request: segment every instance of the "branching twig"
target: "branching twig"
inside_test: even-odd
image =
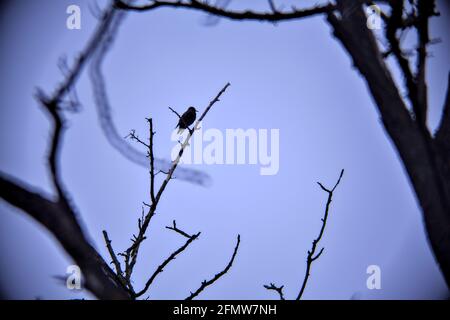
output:
[[[101,21],[83,51],[79,55],[77,59],[72,68],[68,70],[64,80],[57,88],[49,100],[51,104],[52,103],[57,103],[61,102],[64,97],[71,89],[80,75],[86,64],[92,56],[95,51],[108,30],[116,12],[113,2],[111,4],[104,12],[101,18]]]
[[[342,170],[338,179],[336,183],[332,189],[328,189],[323,186],[319,181],[318,184],[321,188],[323,190],[328,193],[328,197],[325,209],[324,217],[322,219],[322,226],[320,230],[319,234],[316,239],[312,243],[312,248],[308,252],[307,259],[307,263],[306,270],[303,282],[299,293],[296,300],[300,300],[303,294],[306,287],[307,282],[310,275],[310,271],[312,262],[316,260],[320,257],[323,252],[324,248],[321,248],[317,255],[316,252],[317,246],[323,235],[325,228],[329,212],[330,205],[332,201],[333,192],[336,188],[340,182],[344,172],[344,170]]]
[[[173,220],[173,226],[171,227],[167,226],[164,228],[172,230],[178,233],[187,238],[190,238],[193,237],[182,230],[178,228],[177,229],[176,222],[177,221]]]
[[[150,148],[150,146],[146,143],[140,139],[138,135],[137,136],[134,129],[130,131],[130,133],[124,138],[129,138],[139,143],[148,149],[147,152]]]
[[[296,300],[300,300],[301,297],[305,289],[310,273],[311,264],[321,256],[325,248],[321,248],[317,255],[316,252],[317,246],[323,235],[328,217],[329,209],[332,200],[332,196],[334,191],[340,182],[344,172],[342,169],[340,175],[334,187],[330,190],[326,188],[319,182],[318,183],[321,189],[328,193],[328,199],[326,204],[324,217],[321,219],[322,225],[318,236],[312,243],[312,248],[308,251],[307,260],[307,264],[305,276],[299,293]],[[279,294],[280,300],[284,300],[283,290],[284,286],[277,287],[274,283],[270,283],[270,285],[263,285],[268,290],[274,290]]]
[[[277,287],[274,283],[270,283],[270,285],[264,285],[264,289],[265,288],[268,290],[273,290],[277,292],[279,294],[280,300],[285,300],[284,296],[283,291],[284,286]]]
[[[136,293],[135,297],[138,297],[142,295],[147,291],[154,280],[159,273],[163,272],[164,267],[166,267],[169,262],[175,259],[177,255],[184,251],[189,245],[189,244],[195,240],[200,236],[201,232],[198,232],[198,233],[191,236],[189,238],[185,243],[185,244],[171,254],[155,271],[146,283],[143,289],[137,293]]]
[[[300,10],[293,8],[292,11],[286,12],[281,12],[277,10],[267,13],[262,13],[250,11],[236,12],[238,11],[230,11],[207,4],[208,3],[195,0],[185,1],[150,1],[149,5],[135,6],[127,4],[120,0],[116,0],[116,7],[124,10],[141,11],[150,11],[159,8],[167,7],[191,9],[200,11],[217,16],[235,20],[254,20],[274,22],[292,20],[330,12],[335,8],[333,4],[318,5],[311,8]]]
[[[129,291],[131,295],[134,295],[134,290],[130,282],[124,277],[120,262],[119,262],[111,244],[111,241],[108,236],[107,232],[103,229],[103,234],[105,242],[113,263],[116,269],[116,274],[120,283],[125,287],[123,288],[128,288]]]
[[[181,149],[176,159],[173,161],[172,165],[160,187],[156,195],[151,196],[152,200],[149,210],[142,222],[139,226],[138,234],[133,236],[132,245],[120,255],[124,257],[125,261],[125,277],[129,282],[136,263],[140,246],[142,242],[146,239],[145,235],[151,219],[154,215],[160,199],[167,185],[171,179],[179,163],[184,150],[187,146],[192,136],[193,132],[189,132],[184,142],[181,146]],[[150,144],[146,144],[136,135],[134,131],[131,131],[130,136],[131,138],[146,147],[149,155],[153,155],[153,126],[151,121],[148,122],[151,127],[150,132]],[[194,126],[194,132],[200,122],[206,115],[210,109],[219,99],[222,94],[223,94],[230,84],[228,82],[206,108],[199,119],[196,122]],[[151,173],[151,184],[154,184],[155,175]]]
[[[240,235],[238,235],[237,238],[237,243],[232,256],[229,262],[225,268],[211,279],[207,281],[207,280],[202,281],[201,286],[194,292],[189,295],[186,299],[187,300],[191,300],[197,296],[208,286],[212,284],[225,274],[226,274],[231,267],[236,256],[240,243]]]

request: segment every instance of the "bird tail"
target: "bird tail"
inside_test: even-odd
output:
[[[183,133],[184,129],[180,128],[179,127],[177,134],[179,135]]]

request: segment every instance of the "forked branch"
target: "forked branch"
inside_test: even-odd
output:
[[[312,262],[313,262],[319,258],[323,252],[324,248],[322,247],[316,255],[317,244],[318,245],[323,236],[327,221],[329,213],[330,205],[332,201],[333,193],[339,184],[344,173],[344,169],[342,169],[339,177],[336,183],[332,189],[328,189],[323,186],[319,181],[318,184],[321,188],[323,190],[328,193],[328,197],[325,209],[324,217],[322,219],[322,225],[319,233],[316,239],[313,240],[311,250],[308,251],[307,260],[307,265],[305,274],[301,288],[296,300],[300,300],[305,290],[308,279],[309,279]]]
[[[132,236],[130,247],[123,252],[118,254],[124,258],[124,267],[123,269],[112,247],[106,231],[103,231],[105,242],[112,259],[112,263],[115,265],[117,276],[122,284],[128,288],[133,298],[137,298],[147,292],[157,275],[160,274],[170,261],[174,260],[176,256],[185,250],[193,241],[199,237],[200,233],[190,235],[178,228],[175,221],[173,221],[173,227],[165,227],[178,233],[187,238],[185,244],[175,251],[159,266],[146,283],[143,289],[135,293],[131,279],[138,255],[141,244],[146,238],[146,232],[151,220],[155,213],[160,199],[166,187],[173,176],[183,154],[184,149],[187,147],[192,136],[198,128],[200,123],[215,103],[219,101],[221,95],[223,94],[230,84],[228,82],[210,102],[194,125],[193,130],[190,130],[185,140],[181,145],[181,149],[176,159],[172,162],[172,166],[168,172],[164,172],[166,176],[155,195],[155,178],[158,173],[155,173],[154,162],[154,145],[153,140],[155,132],[153,129],[153,122],[151,118],[147,119],[149,126],[149,139],[148,143],[144,141],[132,130],[128,136],[130,138],[146,148],[150,164],[150,204],[145,204],[148,208],[147,213],[142,212],[142,216],[138,221],[138,230],[137,234]],[[204,288],[214,282],[229,270],[234,260],[240,240],[238,236],[238,243],[229,265],[220,273],[215,276],[212,280],[202,283],[202,285],[192,296],[192,298],[199,294]],[[170,108],[178,117],[180,116],[177,112]]]
[[[301,288],[296,300],[300,300],[303,294],[310,275],[311,266],[313,262],[319,258],[322,254],[324,250],[323,246],[316,254],[318,244],[323,236],[326,225],[329,212],[330,205],[332,200],[333,193],[340,182],[344,172],[343,168],[336,183],[332,189],[328,189],[319,182],[318,183],[321,189],[328,193],[328,198],[326,203],[324,216],[321,220],[322,224],[320,231],[316,239],[313,240],[311,249],[307,252],[307,262],[305,275],[302,283]],[[263,285],[268,290],[272,290],[278,293],[280,300],[285,300],[284,296],[283,291],[284,286],[277,287],[274,283],[270,283],[270,285]]]
[[[187,300],[191,300],[195,298],[197,296],[207,287],[211,285],[215,282],[225,274],[226,274],[231,267],[237,254],[240,243],[240,235],[238,235],[237,238],[237,242],[235,247],[231,258],[227,265],[221,272],[217,273],[214,277],[209,280],[205,280],[203,281],[198,289],[190,294],[186,299]]]

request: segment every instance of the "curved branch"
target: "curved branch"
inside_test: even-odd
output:
[[[236,12],[238,11],[231,11],[210,5],[204,2],[193,0],[187,2],[177,1],[153,1],[149,4],[141,6],[136,6],[125,3],[120,0],[115,0],[116,7],[120,9],[132,11],[149,11],[165,7],[191,9],[200,11],[217,16],[234,20],[253,20],[273,22],[277,22],[303,18],[330,12],[335,8],[333,4],[318,5],[311,8],[301,10],[294,8],[288,12],[273,11],[268,13],[262,13],[250,11]]]
[[[169,263],[176,258],[176,256],[182,252],[188,247],[190,243],[197,239],[200,235],[201,234],[199,231],[198,233],[191,236],[185,243],[185,244],[172,253],[155,271],[146,283],[143,289],[137,293],[136,294],[135,296],[138,297],[144,294],[149,288],[158,274],[160,274],[167,265]]]
[[[225,268],[211,279],[207,281],[206,280],[202,281],[201,286],[194,292],[189,295],[186,299],[187,300],[191,300],[200,294],[204,289],[210,285],[211,285],[221,277],[228,272],[232,265],[236,256],[240,243],[240,235],[238,235],[237,238],[237,243],[234,250],[233,254],[229,262]]]
[[[339,184],[344,173],[344,169],[342,169],[339,177],[336,183],[332,189],[328,189],[323,186],[319,181],[318,184],[321,188],[323,190],[328,193],[328,197],[325,209],[324,217],[322,219],[322,226],[320,230],[319,234],[315,240],[313,240],[311,250],[308,251],[307,260],[307,265],[305,274],[303,282],[299,293],[296,300],[300,300],[303,294],[306,287],[307,282],[309,278],[312,263],[320,257],[324,250],[323,248],[316,254],[315,254],[317,247],[318,243],[319,243],[323,236],[326,225],[329,212],[330,205],[332,201],[333,192]]]
[[[130,299],[129,295],[123,288],[117,280],[116,276],[109,266],[91,245],[86,237],[72,212],[65,206],[58,202],[54,202],[37,193],[32,191],[21,182],[19,182],[0,174],[0,197],[10,204],[20,209],[35,220],[41,224],[55,237],[65,250],[74,260],[81,269],[85,280],[86,288],[100,299]]]
[[[270,283],[270,285],[264,285],[264,289],[265,288],[268,290],[272,290],[278,293],[280,300],[285,300],[283,291],[284,285],[277,287],[274,283]]]

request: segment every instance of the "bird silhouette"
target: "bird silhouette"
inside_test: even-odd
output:
[[[196,115],[197,111],[193,106],[189,107],[187,111],[183,113],[183,114],[179,119],[179,121],[176,127],[177,128],[179,128],[177,134],[181,134],[184,130],[185,129],[192,125],[196,119]]]

